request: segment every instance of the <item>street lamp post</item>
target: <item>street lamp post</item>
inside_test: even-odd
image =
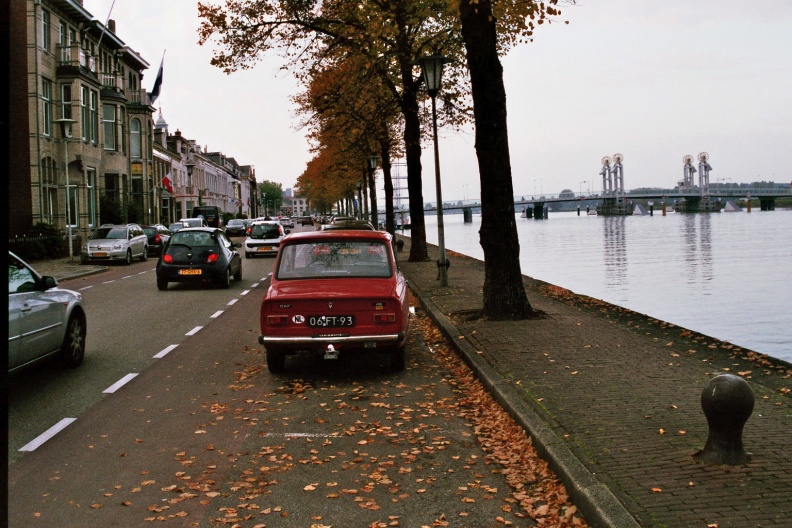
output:
[[[380,157],[376,155],[371,155],[368,159],[370,172],[368,173],[369,183],[371,190],[371,216],[369,219],[377,230],[379,224],[378,217],[376,193],[376,187],[374,179],[374,174],[377,168]]]
[[[440,89],[443,65],[453,61],[446,57],[438,55],[423,56],[418,61],[422,70],[423,78],[432,102],[432,118],[433,128],[435,172],[437,203],[438,241],[440,256],[438,262],[440,286],[444,287],[448,285],[448,277],[447,273],[448,267],[445,248],[443,210],[438,143],[436,107],[436,97]]]
[[[70,126],[77,121],[75,119],[63,118],[54,121],[60,125],[61,136],[64,146],[64,166],[66,202],[66,226],[68,235],[69,257],[70,263],[73,259],[73,237],[71,220],[70,187],[68,148],[68,141],[70,137]],[[67,128],[69,132],[67,135]]]
[[[356,183],[356,187],[358,192],[358,205],[355,212],[358,219],[362,219],[362,212],[361,208],[362,204],[362,196],[361,192],[363,184],[359,179]]]

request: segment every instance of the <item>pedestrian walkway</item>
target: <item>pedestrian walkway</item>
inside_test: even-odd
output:
[[[401,269],[424,307],[441,326],[484,383],[527,430],[540,453],[548,459],[590,524],[619,528],[633,526],[724,528],[792,526],[792,452],[788,436],[792,428],[792,409],[790,395],[792,368],[789,364],[527,277],[524,281],[531,305],[545,314],[542,318],[523,321],[486,321],[476,317],[483,303],[484,262],[450,252],[449,287],[440,288],[435,262],[409,263],[410,238],[400,237],[406,244],[398,255]],[[708,427],[700,403],[702,391],[712,377],[725,373],[739,374],[749,382],[756,404],[743,432],[743,442],[752,459],[744,466],[725,466],[701,464],[693,455],[707,443]],[[431,259],[438,259],[437,248],[430,246]],[[669,303],[681,299],[669,294]]]
[[[37,261],[30,261],[27,263],[37,271],[41,275],[47,275],[52,276],[59,281],[65,281],[83,276],[99,273],[108,269],[108,267],[103,265],[88,264],[84,265],[80,263],[79,255],[71,259],[67,257],[58,259],[43,260]]]

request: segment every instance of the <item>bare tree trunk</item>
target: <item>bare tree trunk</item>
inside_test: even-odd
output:
[[[405,120],[404,140],[405,146],[411,227],[411,246],[409,262],[424,262],[429,260],[426,239],[426,230],[423,209],[421,152],[420,137],[420,125],[416,95],[414,92],[411,98],[403,97],[408,100],[402,103],[402,110]]]
[[[523,285],[519,259],[519,242],[516,228],[507,126],[506,98],[502,67],[497,54],[497,35],[491,0],[461,0],[460,5],[460,19],[470,73],[474,106],[476,149],[479,166],[482,200],[482,224],[479,234],[485,262],[485,276],[483,296],[484,316],[493,320],[515,320],[527,318],[534,314]]]
[[[395,226],[393,198],[394,192],[392,178],[390,152],[390,148],[388,144],[382,144],[380,153],[383,172],[385,200],[385,225],[386,231],[392,235],[395,235]]]

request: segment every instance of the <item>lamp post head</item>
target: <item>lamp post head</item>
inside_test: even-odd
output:
[[[67,118],[61,118],[63,119],[58,119],[54,121],[56,123],[60,125],[61,136],[63,140],[71,136],[71,125],[77,122],[76,120]],[[66,133],[68,129],[68,134]]]
[[[376,170],[380,157],[376,155],[371,155],[368,159],[370,169],[375,170]]]
[[[190,162],[189,162],[185,164],[188,176],[191,176],[193,172],[195,165],[194,163]]]
[[[359,179],[356,183],[356,187],[358,191],[359,193],[362,187],[362,183]]]
[[[431,97],[435,97],[440,90],[443,66],[448,63],[454,60],[444,56],[433,54],[434,55],[425,56],[415,60],[413,64],[420,64],[422,71],[423,79],[426,85],[427,91]]]

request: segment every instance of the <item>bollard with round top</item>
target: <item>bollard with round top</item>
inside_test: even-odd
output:
[[[701,404],[709,426],[709,435],[704,449],[694,455],[702,462],[711,464],[740,465],[747,463],[751,457],[743,450],[742,435],[743,427],[752,413],[754,406],[754,396],[748,384],[742,377],[730,374],[722,374],[711,379],[703,391],[701,397]]]

